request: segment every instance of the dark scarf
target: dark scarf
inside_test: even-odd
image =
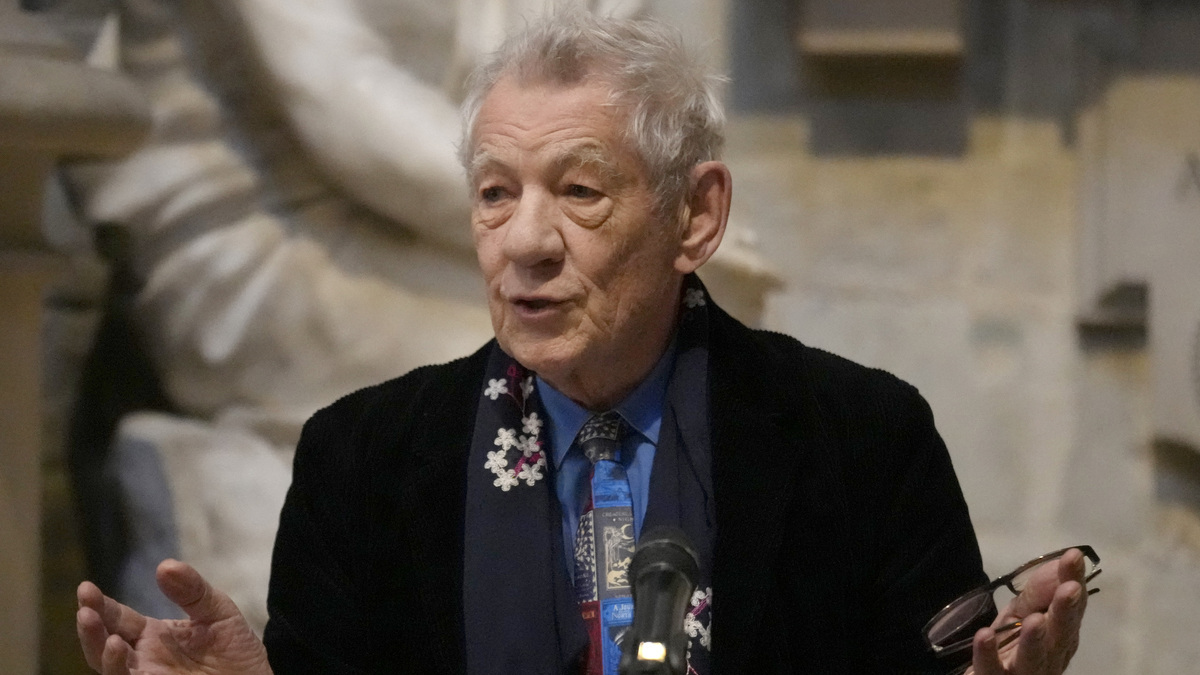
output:
[[[541,437],[546,417],[531,373],[495,345],[490,354],[478,407],[468,467],[463,592],[468,674],[501,673],[544,675],[575,673],[589,639],[565,568],[560,508],[554,493],[549,439]],[[691,274],[684,281],[675,366],[668,384],[659,441],[653,463],[644,532],[657,525],[675,525],[688,535],[700,558],[701,581],[686,628],[691,636],[689,667],[701,675],[708,673],[712,551],[716,535],[708,406],[708,295],[698,278]]]

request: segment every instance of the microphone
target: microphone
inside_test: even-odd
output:
[[[682,675],[686,672],[688,638],[684,630],[684,622],[699,575],[697,556],[684,533],[679,528],[660,526],[642,535],[628,570],[634,606],[633,624],[624,636],[619,671],[620,675]]]

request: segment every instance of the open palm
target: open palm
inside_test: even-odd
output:
[[[193,674],[266,675],[271,673],[264,647],[231,599],[210,585],[190,565],[168,559],[158,566],[157,581],[164,594],[188,613],[189,619],[163,620],[147,617],[106,596],[93,584],[84,581],[78,588],[77,631],[88,665],[103,675],[126,675],[133,672],[155,675]]]

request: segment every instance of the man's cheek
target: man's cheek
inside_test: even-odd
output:
[[[473,234],[477,260],[486,280],[490,280],[499,270],[503,265],[500,243],[496,230],[484,229],[474,229]]]

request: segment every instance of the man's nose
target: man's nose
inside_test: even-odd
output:
[[[561,261],[563,253],[563,243],[560,232],[556,225],[557,208],[553,196],[542,190],[525,189],[507,224],[503,247],[505,256],[516,264],[527,267]]]

